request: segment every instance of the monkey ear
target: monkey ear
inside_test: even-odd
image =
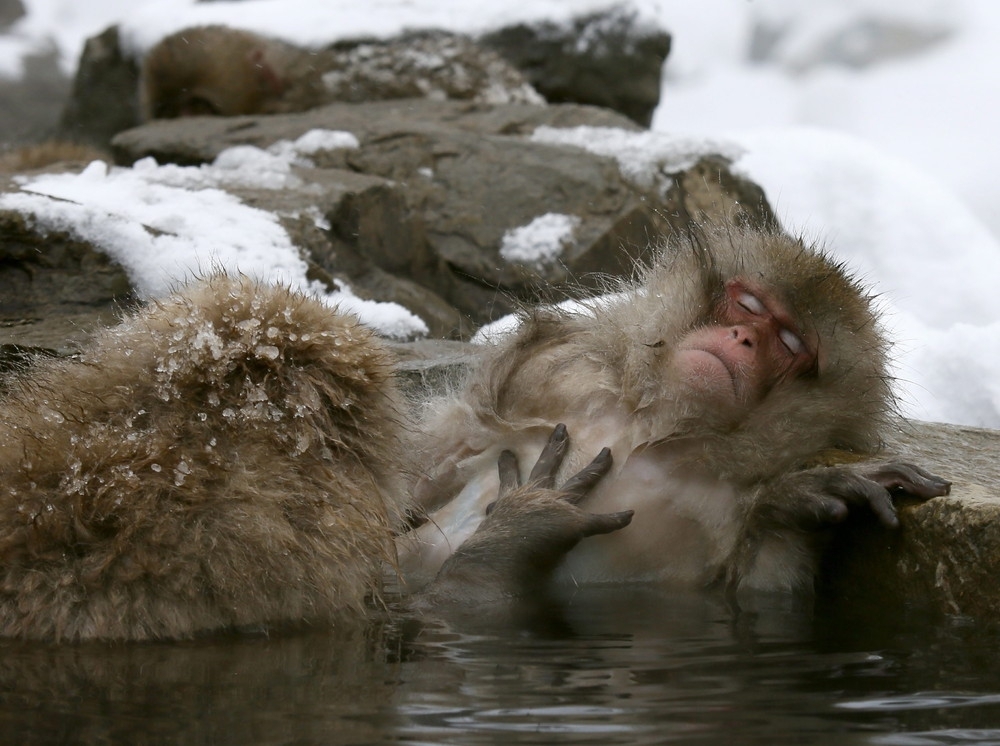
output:
[[[247,60],[249,66],[263,89],[277,95],[283,93],[286,87],[286,81],[278,74],[276,69],[267,58],[265,50],[261,48],[255,48],[248,53]]]

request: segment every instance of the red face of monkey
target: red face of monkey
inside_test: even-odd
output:
[[[775,385],[815,370],[817,365],[817,343],[779,300],[764,290],[743,279],[727,281],[724,295],[715,314],[716,322],[690,331],[678,344],[674,365],[681,378],[694,388],[718,399],[734,404],[752,404],[761,400]]]

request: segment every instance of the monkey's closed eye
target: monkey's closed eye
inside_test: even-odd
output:
[[[799,337],[790,330],[782,328],[779,332],[778,337],[791,354],[796,355],[802,353],[805,349],[805,344]]]
[[[756,297],[748,293],[742,292],[737,296],[737,303],[744,309],[755,315],[765,315],[767,312],[765,305]]]

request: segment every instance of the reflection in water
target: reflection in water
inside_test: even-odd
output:
[[[960,730],[948,730],[902,733],[873,737],[869,743],[881,746],[968,746],[972,744],[979,746],[995,746],[1000,743],[1000,730],[985,730],[964,729]]]
[[[356,631],[338,636],[297,635],[280,638],[226,636],[186,643],[90,644],[55,646],[5,641],[0,644],[0,739],[5,744],[53,743],[144,744],[360,743],[378,741],[380,728],[371,717],[391,695],[396,675],[385,664],[384,652],[374,653],[369,636]]]
[[[895,746],[1000,742],[1000,636],[984,626],[882,608],[812,614],[772,599],[759,600],[753,612],[737,612],[712,594],[666,594],[626,587],[584,590],[543,615],[516,624],[475,617],[452,623],[405,621],[337,632],[215,638],[174,644],[51,646],[0,641],[0,734],[4,743],[360,744],[509,744],[587,743],[884,744]]]
[[[846,709],[861,710],[884,710],[889,711],[919,709],[938,709],[944,707],[962,707],[1000,704],[1000,695],[966,695],[934,693],[916,693],[911,695],[881,698],[874,698],[866,700],[840,702],[838,706]]]

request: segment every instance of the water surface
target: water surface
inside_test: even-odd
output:
[[[627,587],[583,591],[528,621],[502,621],[484,609],[461,621],[396,620],[357,630],[215,637],[186,643],[58,646],[0,642],[0,734],[4,743],[241,744],[882,744],[905,746],[1000,743],[1000,634],[985,625],[957,619],[937,619],[893,605],[812,613],[780,599],[757,599],[755,610],[737,610],[717,594],[676,594]]]

